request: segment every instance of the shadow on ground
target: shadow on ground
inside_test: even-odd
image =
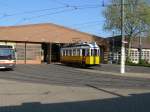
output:
[[[68,64],[58,63],[54,65],[61,66],[74,68],[87,69],[94,69],[93,66],[95,65],[91,66],[87,66],[76,64]],[[101,67],[101,65],[100,65],[96,65],[94,66]]]
[[[18,106],[14,106],[0,107],[0,112],[150,112],[150,93],[146,93],[144,94],[133,94],[129,96],[125,97],[121,97],[108,99],[99,100],[83,101],[76,102],[58,103],[46,104],[42,104],[39,102],[23,103],[22,105]]]

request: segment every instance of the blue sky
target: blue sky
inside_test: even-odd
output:
[[[112,35],[112,32],[105,32],[103,29],[104,20],[105,20],[102,14],[103,10],[105,10],[105,7],[103,7],[103,4],[107,5],[109,0],[0,0],[0,26],[9,26],[20,25],[29,24],[48,23],[52,23],[67,27],[92,34],[99,35],[97,36],[107,37]]]

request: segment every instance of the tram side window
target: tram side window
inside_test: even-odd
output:
[[[88,48],[87,50],[86,48],[85,56],[89,56],[89,52],[90,53]]]
[[[82,56],[89,56],[89,52],[90,54],[89,50],[90,49],[82,49]]]
[[[89,49],[89,56],[92,56],[92,51],[93,50]]]
[[[70,50],[68,50],[68,56],[70,56]]]
[[[62,50],[62,56],[65,56],[65,50]]]
[[[69,56],[72,56],[72,50],[69,50]]]
[[[94,49],[95,51],[95,56],[99,56],[98,51],[98,49]]]
[[[94,49],[95,56],[97,56],[97,49]]]
[[[100,50],[98,48],[97,53],[98,51],[98,56],[100,56]]]
[[[67,50],[68,54],[67,52],[67,56],[70,56],[70,50]]]
[[[85,49],[82,49],[82,56],[85,56]]]
[[[77,56],[80,56],[80,49],[77,49]]]
[[[100,54],[100,53],[99,49],[95,49],[96,51],[96,56],[99,56]]]
[[[94,49],[94,52],[95,56],[98,56],[97,49]]]
[[[68,56],[68,50],[66,50],[66,56]]]
[[[66,56],[66,50],[63,50],[63,54],[64,52],[63,56]]]
[[[76,49],[73,49],[73,56],[76,56]]]
[[[61,50],[61,56],[63,56],[63,50]]]
[[[65,49],[64,52],[64,56],[67,56],[66,51]]]
[[[94,49],[91,49],[91,56],[94,56]]]

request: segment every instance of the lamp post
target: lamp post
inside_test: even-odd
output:
[[[125,43],[124,30],[124,0],[121,0],[121,35],[122,39],[120,40],[122,40],[121,51],[121,62],[120,69],[120,73],[123,73],[121,74],[125,73]]]

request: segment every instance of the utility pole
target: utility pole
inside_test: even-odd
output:
[[[139,64],[141,64],[142,56],[142,43],[141,34],[140,32],[139,39],[139,51],[138,49],[139,53]],[[142,22],[141,20],[140,28],[142,31]]]
[[[115,36],[114,38],[115,34],[113,30],[113,34],[112,45],[112,64],[114,61],[114,55],[115,57],[114,53],[116,53],[115,50]]]
[[[120,73],[123,73],[121,74],[125,73],[125,43],[124,30],[124,0],[121,0],[121,35],[122,39],[120,40],[122,40],[121,53],[121,62],[120,69]]]
[[[142,46],[141,35],[139,37],[139,64],[141,64],[142,56]]]

